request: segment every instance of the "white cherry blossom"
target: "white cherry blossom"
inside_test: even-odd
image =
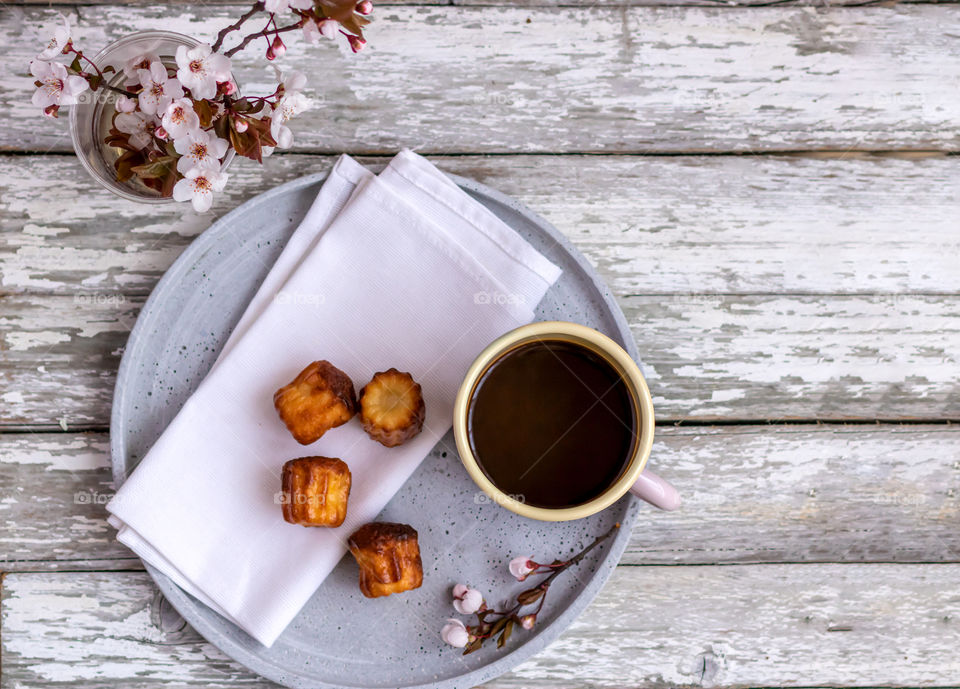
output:
[[[154,53],[137,54],[125,61],[122,67],[123,74],[127,77],[124,83],[125,87],[135,87],[140,84],[139,75],[139,71],[143,69],[148,69],[153,62],[161,62],[160,58]]]
[[[285,124],[294,116],[308,109],[311,105],[311,101],[301,93],[295,92],[283,96],[274,108],[271,120],[271,135],[277,143],[278,148],[289,148],[293,141],[292,132]]]
[[[155,127],[155,118],[147,115],[141,112],[133,112],[127,113],[121,112],[115,117],[114,124],[119,131],[129,135],[129,142],[134,146],[140,149],[146,148],[150,143],[152,138],[151,134]]]
[[[174,148],[181,156],[176,166],[179,172],[185,174],[187,170],[194,168],[211,168],[220,169],[220,160],[226,153],[229,145],[227,141],[218,137],[214,134],[201,129],[196,129],[174,140]]]
[[[469,641],[469,633],[461,620],[450,618],[441,630],[440,634],[443,641],[452,646],[459,648],[465,647]]]
[[[213,53],[210,45],[202,44],[189,50],[186,46],[178,46],[175,57],[178,68],[177,77],[183,87],[189,89],[195,99],[213,98],[216,94],[217,88],[217,82],[226,81],[230,78],[231,62],[229,58],[218,53]]]
[[[88,82],[80,76],[69,75],[65,66],[59,63],[40,60],[33,60],[30,64],[31,73],[35,79],[40,84],[32,97],[32,104],[45,110],[53,106],[70,105],[78,102],[78,96],[88,88]]]
[[[267,12],[276,13],[287,11],[289,9],[295,9],[306,10],[312,8],[313,4],[313,0],[264,0],[264,6]]]
[[[194,210],[198,212],[205,212],[211,207],[213,199],[213,193],[222,191],[229,175],[220,171],[219,167],[215,168],[205,168],[195,167],[186,171],[183,178],[174,185],[173,192],[173,198],[180,202],[191,200]]]
[[[323,19],[319,23],[313,20],[306,21],[302,27],[303,38],[310,44],[317,44],[322,36],[331,40],[336,37],[338,29],[338,22],[331,19]]]
[[[337,36],[339,29],[339,23],[332,19],[324,19],[319,22],[319,29],[321,34],[328,39],[333,39]]]
[[[137,101],[126,96],[121,95],[116,98],[115,107],[118,112],[125,113],[130,113],[137,109]]]
[[[306,77],[302,72],[296,71],[285,73],[274,67],[274,71],[278,82],[284,87],[284,94],[288,95],[301,92],[306,84]]]
[[[138,79],[143,88],[138,97],[141,111],[151,115],[165,111],[167,107],[173,100],[183,98],[185,92],[178,80],[169,77],[165,66],[159,61],[151,62],[149,69],[142,69],[138,71]]]
[[[483,604],[483,595],[477,590],[462,584],[457,584],[453,590],[453,606],[460,614],[472,614],[480,610]]]
[[[71,28],[69,22],[65,16],[61,14],[62,26],[58,26],[54,31],[53,36],[44,48],[44,50],[36,57],[41,60],[51,60],[62,54],[65,47],[70,43],[71,37]]]
[[[180,98],[171,102],[167,107],[162,116],[162,125],[170,136],[174,139],[180,138],[192,130],[198,129],[200,125],[198,116],[194,110],[190,98]]]

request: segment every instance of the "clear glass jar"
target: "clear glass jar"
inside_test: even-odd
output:
[[[69,118],[71,137],[76,154],[89,174],[105,188],[126,199],[146,203],[171,203],[173,198],[161,196],[159,192],[146,186],[136,176],[125,182],[117,182],[114,162],[123,151],[103,143],[110,129],[118,93],[101,87],[95,92],[87,91],[79,96],[79,102],[71,107]],[[123,67],[129,60],[145,55],[156,55],[166,64],[173,64],[177,48],[182,45],[192,48],[200,45],[200,41],[185,35],[164,31],[145,31],[132,34],[106,47],[92,59],[100,69],[111,66],[117,71],[105,75],[107,84],[121,88],[125,79]],[[234,158],[232,147],[227,153],[222,163],[224,170]]]

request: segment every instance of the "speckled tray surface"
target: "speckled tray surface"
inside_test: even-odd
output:
[[[425,574],[422,588],[386,599],[366,600],[358,591],[355,562],[346,556],[274,645],[269,650],[186,593],[153,568],[146,567],[164,595],[195,629],[227,654],[264,677],[291,687],[427,687],[467,689],[504,673],[551,643],[593,599],[617,564],[638,513],[640,501],[628,495],[602,513],[576,522],[548,523],[525,519],[486,501],[460,464],[451,432],[435,448],[383,512],[380,519],[414,524],[419,531]],[[112,413],[111,445],[114,480],[119,487],[204,377],[254,293],[318,192],[326,173],[301,178],[253,198],[216,222],[191,245],[162,278],[145,305],[127,343],[117,379]],[[456,616],[450,604],[450,588],[460,581],[482,589],[492,604],[511,597],[527,586],[511,579],[506,565],[514,555],[527,554],[548,560],[579,550],[618,520],[623,525],[615,537],[555,581],[534,632],[516,631],[503,650],[491,643],[468,657],[441,642],[438,632],[447,617]],[[573,320],[599,329],[619,341],[636,360],[636,349],[623,315],[593,269],[556,229],[515,201],[476,182],[451,176],[460,186],[509,224],[565,272],[537,309],[538,320]]]

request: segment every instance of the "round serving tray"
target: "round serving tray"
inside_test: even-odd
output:
[[[628,495],[600,514],[574,522],[548,523],[524,519],[490,502],[467,477],[450,432],[436,447],[383,511],[380,519],[417,525],[425,568],[422,588],[384,599],[365,600],[357,589],[356,566],[349,556],[342,561],[272,647],[266,648],[185,592],[152,567],[146,567],[165,597],[200,634],[235,660],[270,680],[295,688],[398,687],[469,688],[498,676],[541,650],[567,628],[601,589],[624,551],[641,503]],[[152,291],[131,333],[118,372],[111,419],[111,453],[115,485],[120,486],[204,377],[243,311],[315,197],[326,175],[318,174],[295,180],[251,199],[213,224],[185,250]],[[439,630],[448,617],[457,617],[450,604],[452,586],[459,581],[481,589],[493,605],[530,586],[511,579],[506,563],[520,553],[547,561],[576,552],[617,522],[622,525],[616,534],[580,564],[556,578],[534,631],[517,630],[502,650],[490,643],[467,657],[440,641]],[[622,313],[595,271],[555,228],[514,200],[471,180],[449,176],[564,270],[537,309],[537,320],[570,320],[589,325],[613,337],[636,359],[636,347]]]

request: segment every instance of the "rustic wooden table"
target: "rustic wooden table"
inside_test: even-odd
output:
[[[954,4],[808,7],[782,0],[751,7],[683,0],[459,1],[450,6],[417,2],[378,6],[369,51],[355,58],[294,42],[283,62],[307,73],[319,107],[296,122],[296,149],[259,167],[243,161],[232,168],[230,189],[205,216],[179,205],[158,208],[122,202],[87,180],[72,152],[66,122],[41,121],[32,110],[26,67],[53,16],[49,7],[7,1],[0,10],[0,400],[0,532],[2,689],[50,687],[271,687],[201,640],[158,596],[138,560],[116,542],[102,509],[112,490],[108,465],[108,420],[115,372],[127,334],[147,293],[179,253],[217,216],[267,188],[325,167],[343,150],[376,167],[403,145],[425,153],[443,169],[479,180],[522,200],[567,234],[610,283],[632,325],[660,414],[653,463],[682,490],[686,503],[679,513],[645,512],[621,565],[598,600],[555,644],[492,684],[501,687],[960,686],[960,426],[960,313],[960,161],[960,8]],[[94,50],[132,30],[161,27],[209,39],[241,6],[205,3],[131,4],[59,5],[78,26],[77,41]],[[270,75],[258,53],[239,59],[239,78],[250,91],[266,89]]]

